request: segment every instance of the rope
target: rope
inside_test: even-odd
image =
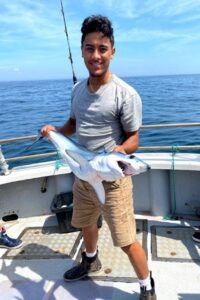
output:
[[[55,166],[55,170],[58,171],[62,165],[62,164],[59,152],[58,151],[56,155]]]
[[[69,167],[68,163],[63,160],[59,152],[57,151],[56,155],[55,164],[55,169],[57,172],[60,168],[60,167],[64,166],[68,166]]]

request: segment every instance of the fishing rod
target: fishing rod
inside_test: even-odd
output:
[[[60,0],[61,8],[61,10],[63,18],[64,25],[66,37],[67,38],[67,42],[69,54],[69,58],[71,65],[73,77],[73,82],[74,84],[77,83],[77,79],[74,71],[73,63],[72,54],[71,52],[69,38],[67,28],[65,16],[64,11],[62,0]]]

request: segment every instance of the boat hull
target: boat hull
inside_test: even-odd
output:
[[[194,154],[177,154],[174,159],[171,154],[152,153],[142,154],[138,155],[151,166],[151,169],[144,173],[132,177],[134,193],[134,203],[135,213],[157,216],[182,215],[190,215],[194,217],[198,211],[200,204],[200,155]],[[51,213],[51,203],[56,194],[72,191],[74,176],[68,166],[62,166],[57,170],[55,166],[55,162],[47,162],[13,168],[9,175],[1,175],[0,180],[1,204],[0,217],[4,219],[7,216],[14,214],[19,218],[43,215]]]

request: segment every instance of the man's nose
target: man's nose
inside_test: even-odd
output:
[[[98,59],[100,56],[101,55],[99,50],[97,49],[95,49],[93,53],[93,58]]]

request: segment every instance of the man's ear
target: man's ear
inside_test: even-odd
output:
[[[111,59],[114,57],[116,50],[113,46],[112,51]]]

